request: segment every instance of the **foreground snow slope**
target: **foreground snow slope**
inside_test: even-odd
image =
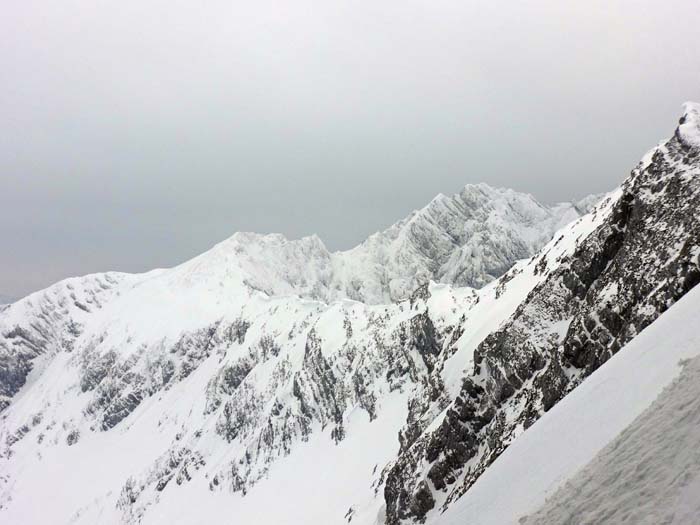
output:
[[[700,432],[700,357],[695,357],[686,363],[681,374],[640,417],[612,442],[585,468],[556,493],[538,513],[523,522],[534,525],[556,525],[578,520],[585,523],[678,524],[697,524],[700,519],[700,449],[697,445]]]
[[[683,361],[700,356],[700,334],[697,323],[700,306],[700,288],[696,287],[541,418],[506,450],[462,497],[443,514],[430,521],[431,525],[517,525],[519,518],[535,511],[560,488],[565,487],[540,512],[527,520],[526,524],[599,523],[671,523],[660,518],[678,511],[679,523],[696,523],[700,516],[700,465],[697,442],[700,431],[700,368],[696,358],[679,382],[673,383],[683,368]],[[681,519],[683,511],[696,511],[692,519]],[[602,450],[581,474],[573,476]]]

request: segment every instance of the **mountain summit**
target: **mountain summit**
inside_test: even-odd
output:
[[[479,288],[499,277],[518,260],[531,256],[549,240],[555,231],[589,211],[603,196],[591,196],[576,203],[565,203],[549,206],[537,202],[531,195],[481,184],[465,186],[460,192],[450,197],[439,195],[426,206],[382,232],[374,234],[354,249],[334,254],[336,272],[335,289],[343,290],[347,297],[375,304],[405,299],[415,289],[430,280],[460,286]]]

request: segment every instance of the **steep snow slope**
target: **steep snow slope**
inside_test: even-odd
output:
[[[535,511],[549,499],[542,509],[520,524],[596,523],[697,523],[700,513],[700,451],[697,446],[700,424],[700,335],[696,323],[700,305],[700,288],[696,287],[539,420],[501,455],[465,494],[443,513],[428,522],[432,525],[516,525],[523,516]],[[676,521],[666,520],[675,513]]]
[[[696,446],[700,430],[700,358],[695,357],[687,365],[681,375],[640,418],[612,443],[582,472],[575,477],[535,516],[523,522],[539,524],[556,524],[577,519],[589,522],[663,523],[674,524],[696,524],[700,518],[700,449]]]

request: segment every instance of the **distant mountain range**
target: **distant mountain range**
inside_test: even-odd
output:
[[[499,277],[518,260],[529,257],[545,244],[558,229],[589,211],[603,196],[590,196],[575,203],[562,203],[551,206],[540,204],[530,195],[480,184],[465,186],[461,192],[450,197],[439,195],[426,206],[381,232],[375,233],[354,249],[331,253],[316,235],[290,241],[280,234],[237,233],[180,268],[196,267],[201,276],[229,281],[234,280],[248,288],[260,291],[270,296],[295,295],[326,302],[346,298],[370,304],[383,304],[407,299],[414,290],[430,281],[463,286],[480,287]]]

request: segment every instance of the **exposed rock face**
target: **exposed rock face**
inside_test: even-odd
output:
[[[438,504],[445,507],[465,492],[510,442],[683,295],[700,281],[700,147],[680,133],[650,152],[624,183],[620,194],[602,225],[580,242],[574,253],[566,257],[529,295],[508,321],[484,340],[475,351],[473,372],[464,379],[462,389],[436,430],[424,434],[389,468],[385,488],[388,524],[393,525],[407,519],[421,520]],[[426,494],[426,488],[432,486],[438,494]],[[542,271],[547,269],[543,258]]]

